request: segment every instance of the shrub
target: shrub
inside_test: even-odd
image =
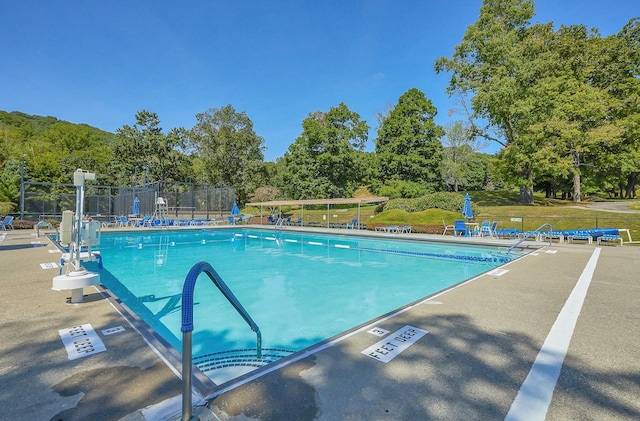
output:
[[[390,180],[378,189],[378,194],[382,196],[389,197],[390,199],[403,198],[415,198],[428,193],[430,190],[421,183],[399,180]]]
[[[22,220],[15,220],[15,218],[12,224],[12,225],[14,229],[32,229],[34,228],[36,223],[32,221]]]
[[[5,216],[16,209],[17,209],[17,205],[15,203],[11,202],[0,202],[0,216]]]

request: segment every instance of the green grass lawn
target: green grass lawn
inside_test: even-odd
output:
[[[518,199],[518,193],[513,191],[479,191],[469,193],[478,211],[472,221],[480,223],[484,221],[498,221],[498,228],[516,228],[522,231],[534,230],[544,224],[550,224],[554,230],[561,230],[586,228],[628,228],[634,241],[640,241],[640,214],[626,213],[574,208],[575,205],[588,206],[589,202],[578,203],[554,199],[548,199],[536,193],[533,205],[520,205]],[[411,213],[397,209],[383,212],[375,216],[375,206],[360,206],[360,221],[372,231],[377,226],[400,225],[411,225],[414,232],[440,234],[443,230],[443,220],[448,224],[452,224],[455,219],[462,219],[461,213],[433,209]],[[303,216],[305,226],[311,224],[325,226],[328,220],[331,224],[346,224],[359,215],[357,206],[344,205],[327,210],[325,206],[314,209],[283,208],[283,213],[294,221]],[[640,209],[640,200],[629,200],[630,209]]]

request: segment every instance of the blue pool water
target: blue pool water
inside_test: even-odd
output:
[[[260,327],[264,348],[292,351],[300,350],[500,265],[513,258],[494,248],[448,244],[302,233],[237,229],[200,230],[102,234],[100,248],[104,266],[115,278],[102,276],[102,282],[131,309],[176,349],[181,350],[181,294],[186,275],[195,262],[205,261],[211,264]],[[193,346],[194,357],[255,347],[256,336],[207,277],[201,274],[195,288]]]

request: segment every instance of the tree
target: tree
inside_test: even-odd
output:
[[[534,105],[533,114],[538,116],[536,121],[527,129],[528,135],[539,147],[533,156],[539,164],[535,170],[536,179],[551,173],[563,179],[568,177],[572,178],[572,197],[574,201],[580,201],[582,196],[582,175],[587,167],[592,166],[604,147],[615,145],[619,141],[621,130],[614,118],[616,102],[609,92],[593,84],[594,77],[601,71],[596,64],[600,56],[599,46],[600,38],[596,31],[589,31],[583,25],[563,27],[549,37],[549,59],[544,61],[544,71],[540,71],[534,86],[536,94],[527,100]]]
[[[5,162],[4,168],[0,176],[0,202],[9,202],[15,204],[19,202],[20,198],[20,162],[12,159]]]
[[[167,181],[184,180],[186,156],[178,150],[185,147],[187,132],[182,128],[171,129],[168,134],[164,134],[160,125],[160,119],[156,113],[143,110],[135,114],[136,123],[132,126],[125,125],[117,130],[118,139],[114,146],[115,155],[119,158],[115,166],[115,172],[121,177],[135,176],[138,182]]]
[[[601,40],[598,45],[600,49],[599,60],[594,66],[600,70],[592,76],[594,85],[607,90],[617,103],[615,110],[615,117],[618,121],[623,131],[620,143],[614,146],[610,145],[605,146],[606,153],[599,155],[599,161],[596,167],[596,175],[603,184],[615,187],[620,197],[630,198],[635,197],[635,187],[640,177],[640,18],[632,18],[622,29],[619,33]]]
[[[467,28],[462,41],[456,47],[452,58],[441,58],[436,61],[435,68],[437,73],[448,71],[452,73],[447,92],[465,97],[472,95],[471,101],[473,113],[469,118],[475,134],[495,141],[509,149],[503,153],[503,158],[516,158],[512,173],[512,179],[521,185],[521,203],[533,203],[533,169],[534,163],[529,156],[533,150],[533,146],[524,135],[529,123],[529,116],[523,103],[517,100],[528,97],[526,80],[535,83],[535,67],[531,66],[530,59],[535,50],[536,43],[522,43],[532,34],[527,28],[533,15],[533,0],[484,0],[479,19]],[[478,121],[486,121],[487,125],[483,127],[479,126]],[[494,138],[491,134],[494,129],[500,136]]]
[[[403,181],[421,184],[426,191],[437,191],[441,186],[442,145],[439,138],[444,135],[444,130],[433,121],[438,111],[419,89],[411,88],[401,96],[394,108],[390,110],[387,116],[382,118],[377,132],[376,147],[376,156],[378,156],[380,176],[384,183],[392,181]]]
[[[543,181],[572,179],[572,196],[575,201],[581,200],[582,177],[586,168],[594,163],[604,147],[618,142],[621,130],[615,118],[616,104],[609,91],[594,84],[602,70],[597,64],[602,54],[598,46],[600,41],[598,33],[581,25],[560,28],[556,33],[551,23],[530,26],[529,21],[533,15],[533,2],[528,0],[485,0],[479,20],[468,28],[452,59],[441,58],[436,63],[436,71],[448,70],[453,72],[448,91],[472,94],[473,117],[486,119],[491,127],[497,127],[505,140],[499,156],[502,161],[502,172],[512,181],[521,184],[521,202],[532,203],[533,186]],[[487,136],[487,131],[480,129],[479,134]]]
[[[232,105],[227,105],[221,108],[215,108],[196,115],[197,122],[191,131],[191,140],[194,147],[200,155],[203,161],[207,178],[211,180],[219,180],[224,184],[236,187],[237,199],[239,203],[245,203],[250,195],[261,185],[264,156],[264,139],[255,133],[252,122],[245,112],[237,112]]]
[[[349,110],[343,102],[336,107],[331,107],[327,113],[319,111],[310,114],[302,123],[303,132],[289,148],[284,157],[285,167],[284,179],[286,184],[286,196],[294,199],[315,198],[349,197],[360,183],[359,175],[363,172],[358,168],[356,154],[363,150],[367,140],[369,127],[365,121],[361,121],[358,113]]]
[[[458,192],[460,185],[467,185],[467,172],[465,167],[469,162],[474,153],[471,143],[473,137],[471,129],[461,121],[456,121],[446,126],[445,130],[446,136],[446,141],[443,153],[443,162],[442,167],[443,181],[452,191]]]

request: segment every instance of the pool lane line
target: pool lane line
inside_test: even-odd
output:
[[[593,253],[552,327],[529,372],[525,380],[521,386],[511,407],[505,418],[505,421],[544,421],[551,401],[574,330],[597,264],[601,249],[596,247]]]

